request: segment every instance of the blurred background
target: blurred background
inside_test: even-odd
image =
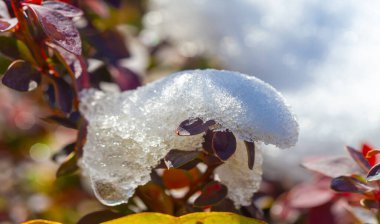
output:
[[[379,95],[380,73],[380,2],[375,0],[361,1],[348,0],[344,1],[292,0],[286,1],[228,0],[84,0],[71,2],[85,10],[85,17],[77,21],[85,43],[85,49],[90,49],[94,42],[89,31],[94,27],[103,34],[110,30],[118,33],[127,47],[128,55],[117,58],[117,63],[137,75],[144,84],[179,70],[210,67],[237,71],[258,77],[272,85],[282,93],[293,110],[300,124],[300,136],[298,145],[292,149],[281,150],[265,145],[264,176],[271,187],[276,186],[276,195],[311,175],[299,165],[307,157],[345,154],[344,145],[359,147],[364,141],[375,146],[380,145],[380,99]],[[38,97],[38,93],[21,94],[0,85],[0,183],[0,223],[16,223],[33,218],[43,218],[73,223],[87,213],[104,208],[93,197],[79,174],[55,179],[55,173],[59,165],[51,160],[51,156],[76,138],[76,131],[40,120],[48,114],[46,106]],[[104,72],[104,62],[95,57],[89,60],[89,70],[94,75]],[[0,53],[0,74],[9,66],[10,59]],[[101,83],[100,88],[111,90],[115,88],[112,84]]]

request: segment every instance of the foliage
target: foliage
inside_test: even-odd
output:
[[[127,21],[139,29],[141,17],[144,7],[144,1],[111,1],[107,3],[101,0],[79,1],[10,0],[0,2],[1,11],[8,12],[0,17],[1,44],[0,49],[0,70],[2,74],[2,84],[14,90],[28,93],[38,102],[37,106],[45,111],[41,117],[43,121],[75,130],[77,140],[67,144],[51,158],[60,165],[56,173],[58,187],[67,190],[65,181],[74,180],[73,186],[79,183],[78,163],[83,153],[87,130],[87,122],[79,111],[80,91],[87,88],[101,88],[104,83],[115,83],[121,91],[134,89],[141,85],[140,75],[127,67],[122,65],[121,61],[132,56],[125,36],[116,26]],[[229,211],[242,214],[227,197],[228,188],[213,179],[213,171],[233,155],[236,149],[236,140],[233,133],[210,130],[208,126],[215,125],[214,121],[198,122],[181,122],[177,131],[177,135],[205,134],[204,151],[188,152],[173,149],[157,168],[161,173],[153,170],[151,182],[138,188],[132,201],[105,211],[110,219],[142,210],[178,215],[207,210],[218,211]],[[208,216],[225,220],[229,217],[240,221],[235,223],[260,223],[237,215],[224,213],[211,213],[207,215],[201,213],[187,216],[187,219],[199,219],[202,215],[207,224]],[[253,142],[247,142],[249,168],[252,169],[255,161],[255,147]],[[181,66],[190,67],[200,65],[205,62],[201,60],[186,62]],[[184,188],[188,191],[180,197],[175,197],[169,192]],[[93,59],[102,61],[96,69],[89,69]],[[83,194],[84,189],[80,189],[78,200],[89,197]],[[202,171],[199,167],[200,163],[206,164],[206,170]],[[157,49],[152,49],[152,57],[154,60]],[[152,69],[157,66],[157,62],[152,59]],[[73,217],[64,221],[69,223],[73,222]],[[58,190],[50,194],[61,194]],[[132,215],[130,218],[144,219]],[[129,12],[127,17],[122,16],[125,12]],[[142,201],[144,205],[138,204],[138,200]],[[249,208],[256,210],[253,204]],[[251,213],[244,215],[256,216]],[[170,163],[170,169],[165,164]],[[91,213],[83,218],[90,217]],[[51,131],[50,125],[47,132]],[[42,221],[29,222],[37,223]]]
[[[285,220],[301,218],[302,214],[306,215],[305,219],[310,223],[345,223],[355,221],[355,223],[374,223],[379,220],[379,193],[380,191],[377,176],[378,159],[376,155],[380,152],[367,144],[363,144],[361,150],[358,150],[348,146],[346,148],[350,158],[342,156],[317,158],[305,161],[302,166],[316,173],[316,176],[311,183],[303,183],[296,186],[279,198],[273,208],[278,207],[276,210],[281,208],[282,212],[275,212],[278,219]],[[313,197],[309,197],[312,193]],[[304,210],[308,210],[307,214]],[[317,219],[316,215],[320,216]]]

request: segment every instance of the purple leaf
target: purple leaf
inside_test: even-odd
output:
[[[71,112],[74,98],[73,95],[73,91],[70,85],[64,80],[56,77],[51,76],[49,77],[52,81],[52,82],[54,89],[55,101],[57,105],[62,111],[66,113],[70,113]]]
[[[212,148],[212,141],[214,134],[214,132],[208,129],[206,132],[206,134],[202,137],[204,138],[204,142],[202,144],[203,149],[210,154],[214,154],[214,152]]]
[[[214,122],[216,121],[210,120],[205,122],[205,123],[199,118],[191,118],[181,122],[176,131],[177,135],[184,136],[194,135],[202,133],[206,131],[211,126],[217,123]]]
[[[9,66],[2,79],[2,83],[10,88],[20,91],[30,91],[36,88],[38,84],[40,81],[40,75],[38,71],[33,68],[31,64],[25,61],[21,60],[16,60]]]
[[[53,1],[45,1],[42,3],[42,7],[43,6],[50,9],[60,13],[61,14],[66,17],[78,17],[83,15],[83,11],[76,7],[69,4],[63,2]]]
[[[211,208],[211,211],[225,212],[229,212],[238,213],[238,212],[235,206],[233,201],[231,199],[227,198],[226,198],[219,203]],[[251,209],[249,207],[251,206],[247,206],[245,207],[241,207],[244,209],[248,208],[247,209],[250,214],[251,215],[253,215],[250,212]],[[249,216],[252,217],[254,217],[253,216]]]
[[[200,161],[200,157],[202,153],[203,152],[195,151],[184,151],[175,149],[173,150],[172,150],[165,156],[164,160],[170,163],[170,166],[175,168],[179,168],[183,169],[188,170],[196,166]],[[166,167],[169,168],[171,167]]]
[[[375,181],[380,180],[380,164],[377,164],[371,168],[368,173],[366,178],[368,182],[369,181]]]
[[[227,130],[225,131],[218,131],[214,133],[214,136],[212,142],[212,147],[215,153],[220,159],[224,161],[226,160],[234,154],[236,150],[236,139],[233,133]]]
[[[68,128],[77,129],[77,124],[73,121],[68,118],[64,117],[57,116],[53,115],[54,116],[50,116],[42,119],[44,120],[44,121],[57,123],[63,126]]]
[[[11,30],[17,26],[18,22],[17,18],[12,18],[10,19],[0,19],[0,32],[5,32]]]
[[[213,181],[209,183],[205,185],[205,186],[202,190],[201,194],[194,202],[194,206],[199,207],[213,206],[221,202],[227,195],[228,191],[227,187],[220,183],[216,181]]]
[[[368,172],[371,167],[371,166],[367,160],[363,155],[362,153],[349,146],[346,146],[347,149],[350,155],[361,168],[366,172]]]
[[[255,157],[255,146],[254,142],[250,142],[244,141],[246,148],[248,156],[248,165],[249,169],[251,169],[252,170],[254,165]]]
[[[311,160],[302,163],[302,166],[309,170],[317,172],[329,177],[333,177],[332,178],[340,176],[350,175],[353,173],[357,173],[360,171],[359,169],[352,159],[346,157],[342,157],[338,156],[340,157],[324,157]]]
[[[33,4],[28,4],[28,6],[37,18],[40,23],[43,30],[47,37],[53,42],[57,44],[67,50],[77,55],[81,55],[82,47],[81,41],[79,33],[72,20],[66,17],[60,13],[45,7]]]
[[[117,62],[121,59],[130,57],[130,53],[126,45],[126,38],[116,30],[109,29],[104,31],[100,31],[96,29],[88,26],[85,30],[88,40],[93,46],[97,46],[96,51],[95,57],[105,61],[113,65],[117,65]]]
[[[119,8],[121,5],[123,1],[124,0],[108,0],[107,2],[111,5],[116,8]]]
[[[86,141],[87,131],[87,127],[88,123],[83,117],[80,122],[78,134],[77,135],[76,148],[78,156],[81,157],[83,153],[83,148]]]
[[[114,81],[119,87],[121,91],[123,91],[135,89],[141,85],[141,82],[137,74],[130,70],[126,68],[118,66],[117,67],[111,66],[109,69],[111,76]]]
[[[80,76],[81,76],[83,70],[84,70],[81,65],[79,58],[80,57],[76,55],[53,43],[47,43],[49,42],[45,43],[54,50],[56,54],[63,62],[67,68],[68,69],[70,70],[75,78],[77,78]]]
[[[366,183],[359,180],[355,178],[347,176],[341,176],[332,179],[330,187],[334,190],[338,192],[342,192],[361,193],[365,193],[373,190],[372,188],[367,185],[366,184]]]

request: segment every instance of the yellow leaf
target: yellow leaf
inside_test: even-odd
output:
[[[164,214],[158,213],[140,213],[131,215],[121,218],[105,222],[104,224],[126,224],[130,223],[137,224],[152,224],[150,223],[159,224],[213,224],[227,223],[230,224],[265,224],[265,222],[231,213],[225,212],[199,212],[185,215],[180,217],[176,217]]]
[[[29,221],[21,223],[24,224],[60,224],[62,223],[52,221],[42,220],[31,220]]]

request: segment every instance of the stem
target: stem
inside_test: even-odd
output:
[[[19,39],[23,40],[30,50],[35,59],[37,63],[37,66],[42,66],[42,68],[47,65],[45,59],[41,55],[41,51],[40,47],[36,44],[32,37],[28,24],[28,23],[24,15],[24,11],[22,9],[22,4],[21,6],[20,0],[11,0],[11,3],[13,11],[18,20],[19,24],[19,28],[17,31],[16,35],[17,35]]]

